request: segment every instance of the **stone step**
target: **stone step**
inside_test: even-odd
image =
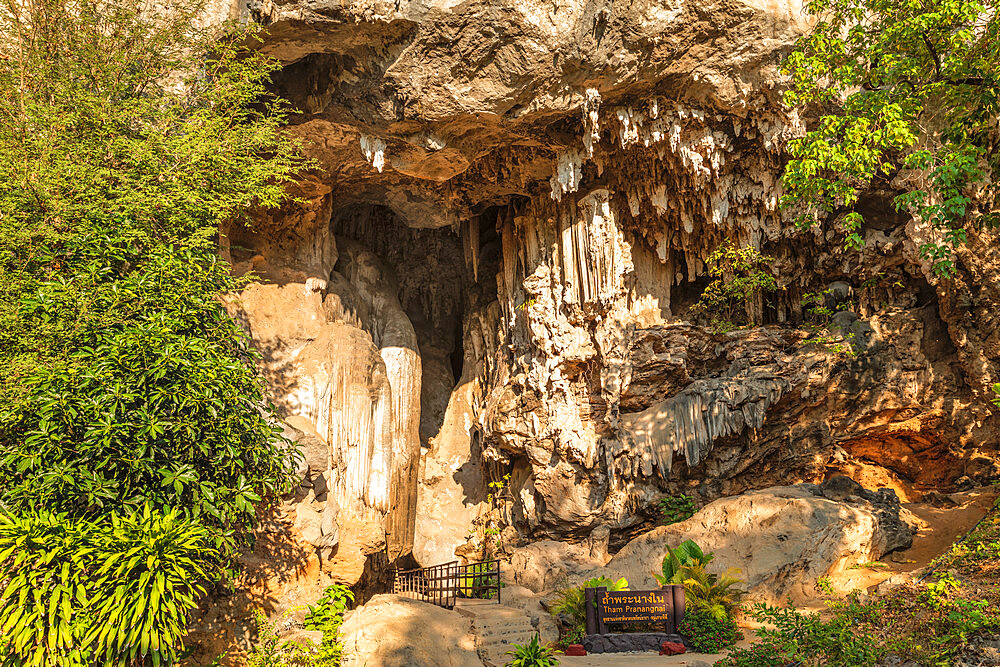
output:
[[[523,621],[513,622],[514,621],[488,624],[474,624],[473,627],[477,632],[489,632],[498,630],[530,628],[532,627],[529,619],[525,618]]]
[[[529,625],[524,626],[507,628],[498,628],[485,631],[478,631],[474,634],[483,639],[499,637],[504,637],[523,634],[527,633],[532,634],[535,632],[534,628]]]
[[[477,652],[487,667],[504,667],[512,657],[506,654],[516,644],[525,644],[530,642],[536,631],[527,615],[521,609],[499,605],[479,605],[456,606],[456,611],[472,618],[472,629],[476,639]]]
[[[500,646],[516,644],[521,644],[527,641],[529,642],[534,635],[534,632],[530,633],[520,633],[509,635],[503,637],[489,638],[476,643],[477,647],[483,647]]]

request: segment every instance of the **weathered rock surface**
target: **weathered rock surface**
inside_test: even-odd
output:
[[[379,665],[405,667],[483,667],[477,654],[470,619],[458,613],[426,603],[391,595],[377,595],[365,604],[346,615],[340,633],[344,649],[344,665]]]
[[[891,550],[908,546],[912,540],[913,529],[908,528],[906,512],[872,493],[875,503],[855,495],[840,502],[824,497],[821,486],[803,485],[770,488],[712,502],[686,521],[657,528],[631,541],[602,568],[584,572],[569,580],[574,584],[592,576],[626,577],[634,589],[657,587],[651,572],[657,571],[668,547],[673,547],[691,538],[705,550],[715,554],[710,570],[724,571],[730,567],[740,568],[747,587],[755,598],[778,603],[790,597],[798,603],[815,597],[814,589],[817,579],[859,563],[875,560]]]
[[[329,447],[330,511],[315,492],[309,534],[324,549],[350,519],[385,528],[390,560],[412,553],[421,565],[486,554],[501,541],[475,531],[494,482],[511,495],[506,540],[585,540],[597,529],[611,530],[611,550],[650,526],[662,495],[685,492],[701,503],[763,487],[847,476],[912,500],[926,489],[975,485],[996,476],[1000,421],[986,399],[1000,372],[1000,256],[995,231],[975,232],[956,258],[957,276],[943,281],[919,254],[929,230],[891,208],[891,190],[866,192],[862,205],[872,210],[863,249],[847,251],[835,225],[802,234],[778,210],[784,144],[802,132],[805,121],[781,106],[780,58],[807,27],[795,4],[744,0],[718,5],[600,0],[457,2],[450,0],[253,1],[245,10],[270,30],[256,46],[285,63],[273,86],[299,110],[288,127],[319,165],[296,190],[299,200],[260,214],[254,226],[225,229],[224,249],[237,271],[255,270],[267,284],[251,285],[240,298],[278,406]],[[708,282],[706,259],[726,239],[769,255],[779,291],[746,304],[747,317],[766,326],[720,333],[692,324],[690,309]],[[835,314],[825,335],[850,338],[830,344],[811,332],[802,299],[818,292]]]

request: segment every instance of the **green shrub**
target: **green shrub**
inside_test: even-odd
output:
[[[319,648],[313,644],[303,645],[288,641],[283,641],[277,628],[284,624],[293,613],[302,607],[288,609],[274,622],[269,621],[267,616],[261,609],[255,609],[251,612],[257,631],[257,636],[247,658],[247,667],[314,667],[318,658]]]
[[[213,554],[210,531],[172,511],[162,514],[145,507],[141,512],[100,522],[73,519],[64,514],[41,512],[20,516],[0,515],[0,581],[6,582],[0,600],[0,619],[4,619],[0,650],[3,667],[80,667],[98,664],[114,667],[148,663],[156,667],[173,663],[187,631],[188,616],[205,590],[204,584],[216,574],[211,565]]]
[[[556,667],[559,663],[552,648],[540,644],[537,632],[527,645],[514,644],[514,648],[505,654],[514,656],[506,665],[513,667]]]
[[[692,540],[688,539],[673,549],[667,548],[667,553],[662,560],[660,573],[653,572],[653,576],[661,586],[683,583],[683,579],[678,577],[682,566],[692,564],[704,566],[711,562],[714,557],[713,553],[705,554],[699,546]]]
[[[68,319],[67,313],[87,313],[76,317],[80,330],[63,341],[72,348],[65,360],[40,366],[22,378],[26,389],[22,402],[0,411],[0,470],[5,481],[0,498],[15,513],[41,504],[53,510],[93,516],[109,512],[130,512],[148,502],[158,507],[174,507],[215,527],[227,544],[235,531],[256,522],[255,507],[265,495],[278,493],[290,484],[292,446],[279,435],[276,418],[266,403],[264,386],[252,365],[253,353],[246,336],[218,301],[219,289],[235,286],[227,265],[210,250],[162,246],[131,235],[94,235],[64,244],[57,259],[74,281],[68,285],[62,278],[44,281],[22,307],[27,321]]]
[[[337,667],[341,662],[343,647],[339,640],[339,629],[343,622],[343,616],[349,606],[355,599],[353,592],[347,586],[340,584],[333,584],[325,589],[324,594],[315,604],[309,607],[309,612],[305,619],[305,628],[322,631],[323,635],[322,642],[315,660],[313,663],[314,667]]]
[[[662,522],[665,526],[671,524],[686,520],[695,514],[697,510],[693,501],[690,497],[685,494],[681,494],[677,496],[670,496],[660,499],[659,504]]]
[[[823,658],[823,664],[833,667],[871,667],[885,651],[865,629],[866,625],[872,621],[875,608],[859,603],[855,597],[849,597],[845,604],[831,606],[835,613],[829,620],[822,620],[819,614],[801,613],[794,609],[777,608],[761,603],[754,605],[750,614],[751,618],[767,625],[756,631],[757,635],[787,658],[811,661],[817,658]]]
[[[679,632],[686,637],[696,651],[704,653],[717,653],[734,645],[742,636],[735,623],[728,615],[720,619],[707,612],[698,610],[688,610],[678,628]]]
[[[732,568],[723,575],[708,573],[702,564],[682,565],[677,576],[682,580],[685,590],[686,605],[690,608],[707,614],[721,621],[731,616],[746,593],[735,586],[744,581],[734,576],[740,570]]]
[[[354,593],[345,585],[335,584],[327,587],[315,604],[309,606],[304,621],[305,629],[322,631],[322,642],[318,645],[311,643],[305,645],[283,640],[278,629],[285,624],[289,617],[302,607],[289,609],[272,623],[262,610],[254,609],[251,614],[257,629],[257,636],[248,656],[248,667],[337,667],[341,664],[343,648],[339,640],[339,630],[343,620],[343,614],[354,600]]]
[[[771,644],[764,642],[758,642],[744,648],[734,646],[729,651],[726,657],[714,663],[714,667],[781,667],[788,663],[785,657]]]
[[[776,279],[767,266],[774,258],[761,255],[758,249],[752,246],[736,247],[728,238],[714,250],[707,261],[709,275],[714,278],[704,290],[699,300],[691,309],[692,314],[708,321],[709,325],[718,331],[727,331],[739,326],[760,324],[760,312],[764,295],[779,290]]]
[[[42,507],[86,518],[168,506],[206,523],[225,547],[255,518],[254,505],[288,483],[289,444],[280,437],[245,333],[226,313],[219,299],[240,286],[216,251],[220,225],[244,220],[252,206],[273,207],[286,199],[286,185],[304,165],[295,142],[282,128],[287,108],[268,95],[269,74],[279,65],[262,54],[242,53],[239,44],[252,37],[253,27],[198,27],[203,0],[176,0],[159,4],[76,0],[34,0],[29,3],[6,2],[0,14],[0,244],[0,479],[0,503],[15,513]]]

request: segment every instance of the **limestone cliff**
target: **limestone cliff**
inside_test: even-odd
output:
[[[615,545],[646,525],[663,493],[688,492],[701,502],[769,485],[822,481],[836,472],[914,498],[923,490],[980,482],[996,474],[998,419],[985,399],[1000,369],[1000,244],[984,234],[971,234],[954,279],[938,279],[918,254],[928,230],[891,210],[889,191],[869,192],[865,249],[846,252],[837,231],[799,233],[778,211],[784,144],[809,122],[781,107],[779,62],[806,25],[795,3],[732,0],[713,4],[667,0],[454,1],[448,0],[268,0],[252,3],[247,15],[268,26],[259,47],[284,62],[274,88],[298,109],[289,126],[317,162],[290,205],[223,234],[225,251],[239,272],[253,270],[263,278],[240,297],[246,323],[263,352],[275,400],[294,426],[326,442],[331,459],[320,476],[332,491],[338,521],[365,521],[384,530],[391,560],[409,554],[428,565],[477,552],[476,526],[497,515],[503,539],[581,538],[612,527]],[[781,289],[749,307],[763,326],[720,334],[692,322],[688,311],[707,283],[706,258],[725,238],[763,250]],[[827,290],[846,309],[839,325],[855,334],[854,356],[819,343],[803,327],[803,295]],[[329,522],[311,538],[321,548],[335,545]]]

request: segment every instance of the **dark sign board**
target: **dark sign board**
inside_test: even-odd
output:
[[[684,588],[680,585],[669,585],[657,590],[623,591],[609,591],[605,588],[589,588],[585,590],[586,622],[586,634],[605,634],[607,624],[647,623],[664,624],[666,632],[675,634],[678,622],[683,618],[685,605]]]
[[[598,613],[603,623],[620,623],[667,622],[672,618],[673,612],[672,591],[658,590],[649,590],[645,591],[607,591],[598,593],[597,597]]]

